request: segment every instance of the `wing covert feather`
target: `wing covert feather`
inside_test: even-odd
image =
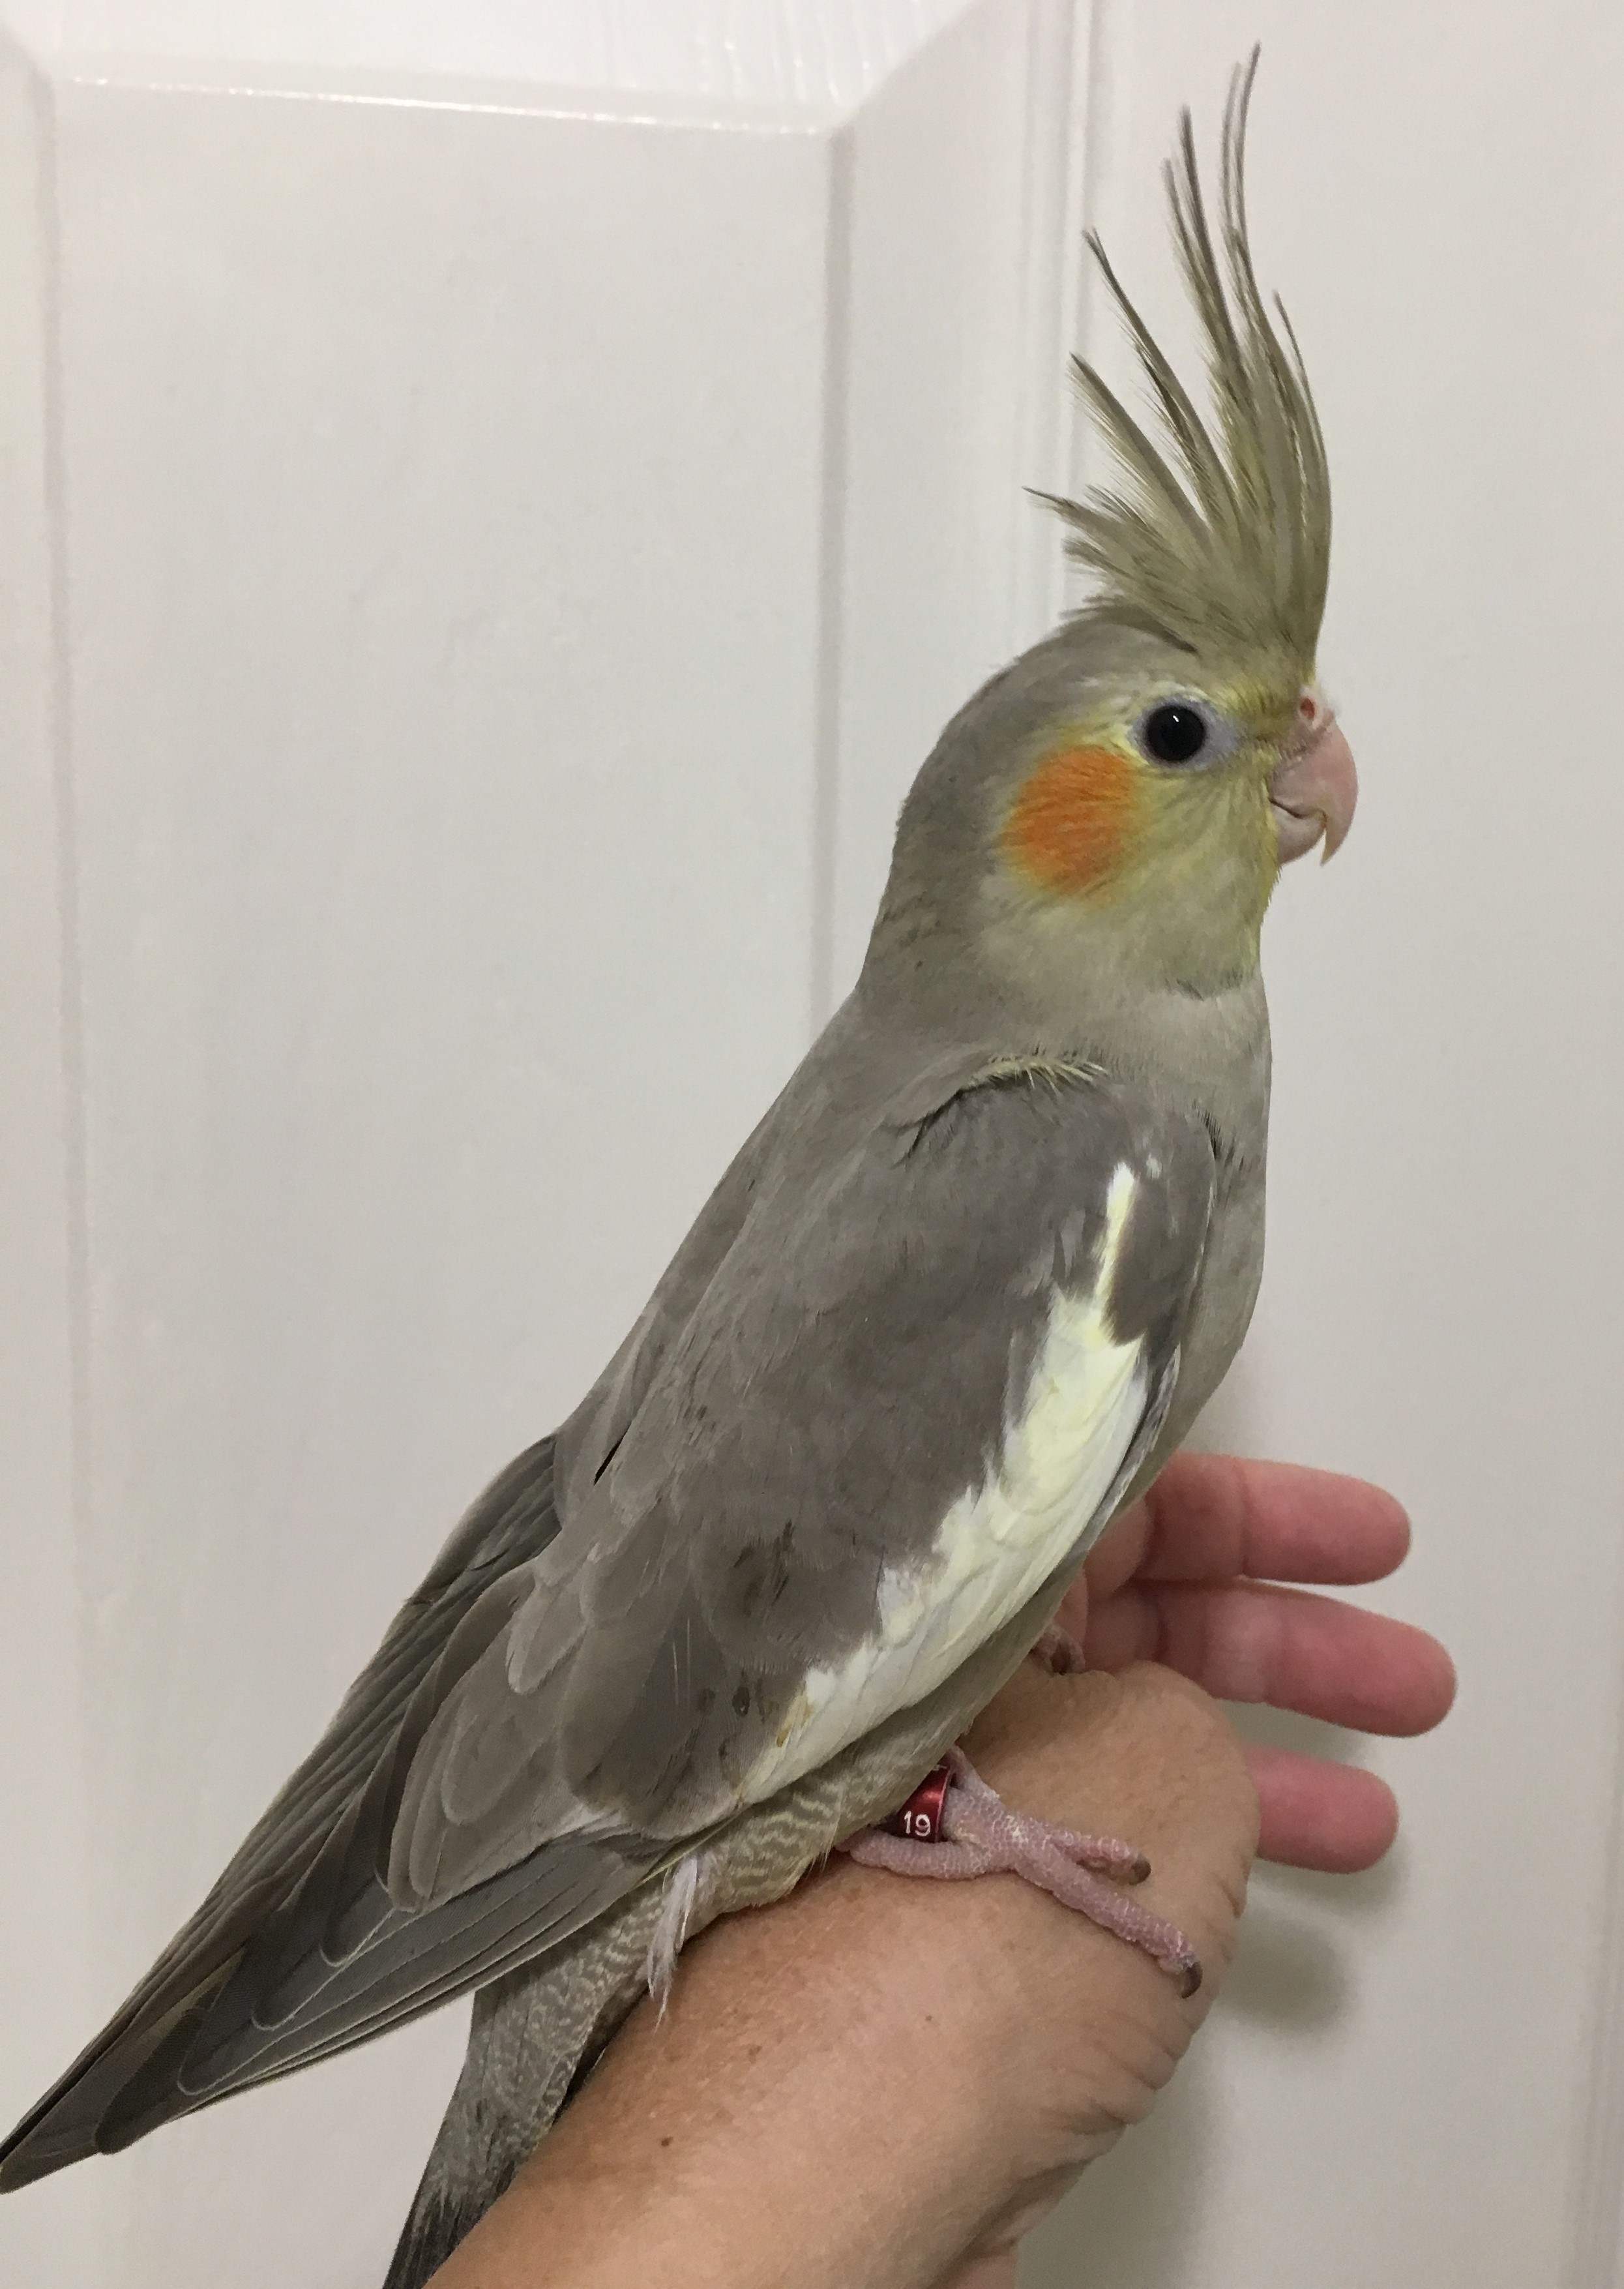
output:
[[[746,1801],[809,1670],[840,1663],[873,1630],[888,1570],[927,1550],[951,1504],[997,1471],[1015,1399],[1030,1381],[1056,1296],[1086,1295],[1099,1265],[1116,1173],[1131,1172],[1131,1203],[1114,1245],[1110,1305],[1122,1343],[1144,1350],[1134,1415],[1111,1432],[1124,1454],[1154,1398],[1164,1406],[1183,1315],[1199,1267],[1214,1183],[1212,1148],[1202,1123],[1090,1071],[999,1071],[948,1087],[922,1112],[815,1123],[800,1151],[790,1141],[762,1171],[736,1236],[670,1344],[581,1507],[532,1568],[536,1584],[506,1634],[473,1664],[426,1735],[402,1802],[389,1876],[396,1897],[433,1902],[490,1874],[549,1835],[632,1833],[679,1838],[727,1817]],[[886,1712],[856,1698],[850,1719],[859,1733]]]
[[[456,1681],[458,1632],[490,1591],[535,1556],[559,1530],[553,1495],[553,1441],[549,1437],[514,1458],[472,1506],[346,1696],[328,1729],[249,1835],[203,1904],[104,2029],[0,2149],[0,2186],[17,2185],[96,2148],[104,2116],[131,2084],[171,2088],[168,2113],[186,2110],[163,2078],[235,1984],[238,1998],[290,1973],[337,1904],[322,1897],[322,1877],[361,1889],[361,1874],[340,1847],[358,1833],[380,1770],[386,1774],[402,1722],[410,1719],[414,1695],[434,1696],[436,1665],[454,1654],[443,1686]],[[224,2087],[256,2078],[247,2072]],[[360,2022],[350,2040],[370,2030]]]
[[[1212,1196],[1212,1152],[1200,1125],[1093,1073],[1013,1068],[961,1057],[880,1092],[815,1088],[761,1124],[603,1379],[561,1433],[521,1455],[471,1508],[310,1755],[244,1842],[209,1898],[94,2043],[0,2150],[0,2184],[20,2183],[94,2148],[125,2144],[161,2120],[363,2039],[562,1941],[748,1799],[750,1776],[813,1664],[839,1659],[872,1630],[888,1567],[927,1547],[947,1507],[996,1467],[1015,1400],[1031,1377],[1054,1296],[1086,1290],[1099,1255],[1112,1172],[1129,1165],[1137,1187],[1109,1300],[1146,1358],[1145,1427],[1170,1384]],[[855,1696],[852,1737],[886,1713]]]

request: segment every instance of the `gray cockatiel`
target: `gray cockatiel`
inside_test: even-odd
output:
[[[0,2150],[0,2185],[12,2188],[478,1989],[468,2057],[388,2280],[420,2285],[505,2186],[643,1988],[712,1916],[780,1895],[834,1846],[853,1843],[888,1864],[957,1854],[950,1872],[1016,1869],[1191,1974],[1184,1942],[1107,1878],[1132,1863],[1002,1813],[961,1765],[943,1842],[872,1839],[1045,1631],[1084,1553],[1114,1512],[1147,1485],[1224,1373],[1248,1324],[1261,1273],[1269,1054],[1259,933],[1281,862],[1345,833],[1355,796],[1351,760],[1315,682],[1330,532],[1324,447],[1294,343],[1271,323],[1252,273],[1241,193],[1248,71],[1230,94],[1215,238],[1202,202],[1189,122],[1168,179],[1177,246],[1205,334],[1216,419],[1204,420],[1106,268],[1165,433],[1158,447],[1088,366],[1079,383],[1121,470],[1120,489],[1058,506],[1095,586],[1087,606],[979,690],[943,733],[903,807],[889,881],[859,982],[720,1182],[620,1351],[569,1422],[512,1463],[471,1509],[314,1749],[189,1923],[109,2024]]]

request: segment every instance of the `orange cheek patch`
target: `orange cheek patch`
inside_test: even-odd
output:
[[[1136,803],[1134,767],[1125,756],[1103,747],[1066,747],[1046,755],[1020,792],[1006,823],[1002,836],[1007,849],[1024,872],[1049,890],[1081,892],[1095,886],[1114,872],[1132,826]]]

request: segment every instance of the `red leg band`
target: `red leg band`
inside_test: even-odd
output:
[[[899,1810],[877,1825],[883,1830],[917,1841],[937,1842],[942,1840],[943,1806],[955,1775],[951,1766],[944,1761],[934,1769]]]

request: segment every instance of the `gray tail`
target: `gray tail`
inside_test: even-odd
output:
[[[482,2213],[474,2209],[463,2214],[430,2192],[426,2175],[393,2256],[384,2289],[420,2289],[454,2251]]]
[[[475,1997],[467,2054],[390,2266],[383,2289],[421,2289],[508,2186],[586,2076],[644,1988],[643,1965],[658,1897],[657,1885],[633,1896],[623,1907],[537,1964],[521,1967],[481,1990]]]

